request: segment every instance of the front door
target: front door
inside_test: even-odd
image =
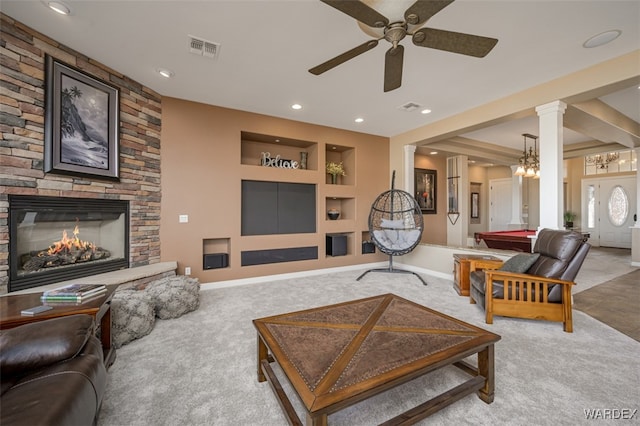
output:
[[[628,176],[624,177],[618,177],[587,179],[582,180],[582,229],[591,232],[590,243],[595,246],[622,248],[631,248],[631,231],[630,227],[634,225],[634,219],[637,193],[635,176]]]

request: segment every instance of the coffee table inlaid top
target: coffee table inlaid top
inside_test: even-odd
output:
[[[362,400],[370,390],[385,387],[397,380],[406,381],[407,376],[417,377],[422,374],[439,368],[453,357],[460,359],[478,352],[478,348],[492,344],[500,340],[500,336],[392,294],[383,295],[327,306],[253,320],[254,324],[263,340],[310,412],[314,412],[346,399],[361,399],[358,395],[363,393]]]

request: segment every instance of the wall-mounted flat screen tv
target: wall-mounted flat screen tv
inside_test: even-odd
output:
[[[316,233],[316,185],[312,184],[243,180],[242,184],[241,207],[241,236],[256,235],[289,234],[298,233]]]

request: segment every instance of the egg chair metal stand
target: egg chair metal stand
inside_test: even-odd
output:
[[[407,273],[415,275],[426,286],[426,282],[421,276],[414,272],[400,269],[394,269],[393,262],[393,257],[409,253],[418,245],[421,239],[424,224],[421,209],[414,197],[406,191],[394,189],[395,171],[392,172],[391,189],[380,194],[371,206],[368,222],[370,238],[378,249],[389,256],[389,264],[387,268],[372,269],[365,272],[358,277],[358,281],[370,272]]]

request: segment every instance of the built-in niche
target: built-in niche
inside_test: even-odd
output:
[[[229,266],[230,238],[211,238],[203,240],[203,268],[204,270],[225,268]]]
[[[338,176],[336,183],[340,185],[355,185],[356,181],[355,176],[355,166],[356,162],[355,155],[355,149],[352,147],[337,145],[328,143],[326,146],[326,151],[325,153],[327,162],[342,163],[345,174],[344,176]],[[327,173],[326,178],[326,184],[332,184],[331,175]]]
[[[241,164],[248,165],[298,169],[299,170],[317,170],[318,166],[318,144],[314,142],[242,131],[241,134]],[[264,161],[267,158],[269,159],[265,165]]]

